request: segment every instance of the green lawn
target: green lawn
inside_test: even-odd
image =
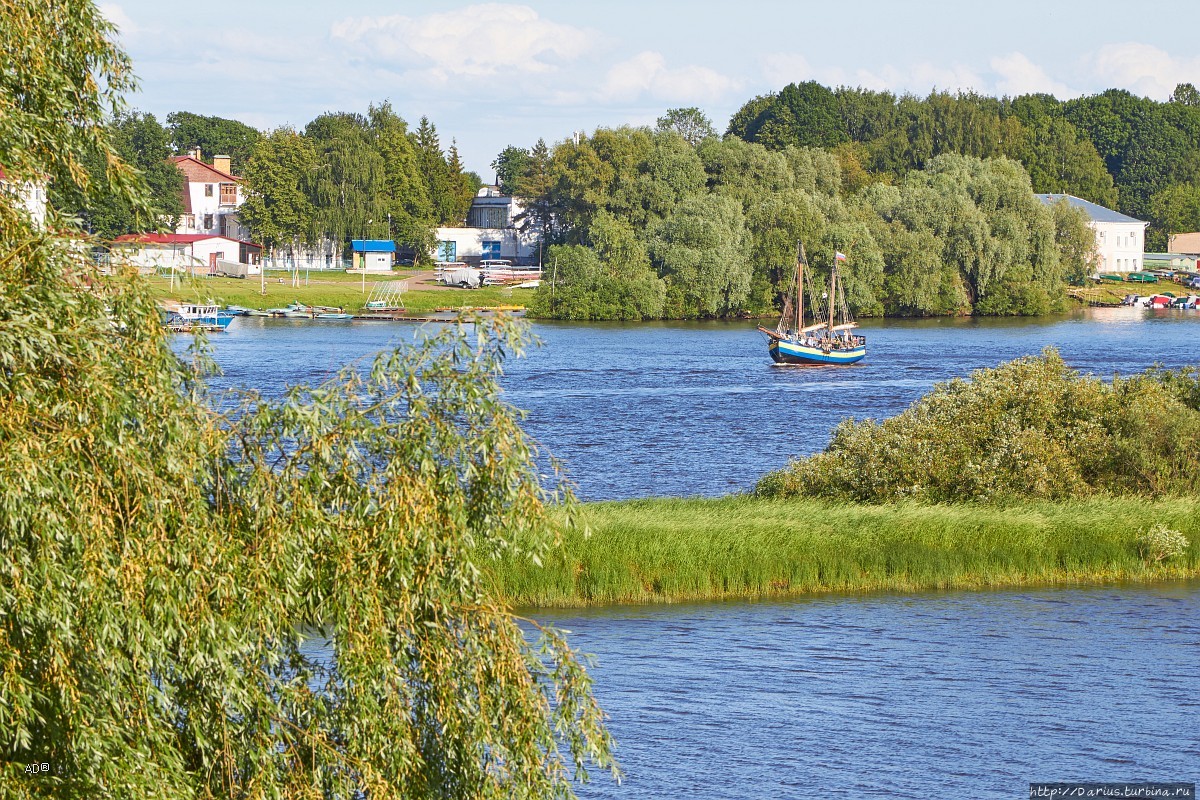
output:
[[[1200,577],[1200,498],[1160,500],[1104,499],[1058,503],[1042,502],[1003,507],[982,505],[853,505],[738,497],[719,499],[656,499],[583,505],[579,527],[567,533],[562,546],[542,559],[544,567],[522,558],[497,562],[493,573],[501,593],[513,604],[528,606],[572,606],[768,597],[830,592],[909,591]],[[1144,561],[1136,537],[1159,522],[1186,535],[1191,544],[1182,557],[1160,563]]]
[[[413,273],[409,272],[380,276],[367,275],[365,295],[361,276],[342,273],[311,273],[306,287],[302,272],[299,287],[292,287],[290,274],[272,271],[267,274],[265,295],[261,293],[261,282],[256,278],[177,278],[172,292],[169,278],[157,276],[148,277],[153,292],[160,297],[263,309],[282,307],[295,302],[311,305],[340,307],[351,313],[359,311],[376,284],[410,278]],[[481,289],[416,290],[405,292],[403,297],[406,307],[413,312],[426,312],[441,308],[490,307],[513,305],[524,306],[534,290],[503,287],[486,287]]]

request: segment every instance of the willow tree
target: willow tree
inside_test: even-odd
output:
[[[610,765],[610,744],[584,670],[559,634],[546,630],[533,643],[490,592],[489,563],[500,555],[537,558],[557,537],[548,502],[571,499],[539,483],[533,444],[521,433],[518,414],[501,402],[496,380],[503,358],[520,350],[520,333],[502,324],[478,325],[473,336],[455,330],[274,402],[251,396],[223,401],[229,415],[214,413],[195,370],[174,356],[147,288],[135,274],[100,277],[83,255],[68,219],[37,227],[11,191],[0,192],[0,642],[0,797],[564,797],[588,764]],[[108,186],[144,206],[144,190],[114,151],[101,119],[131,86],[127,59],[110,40],[111,29],[90,2],[61,5],[9,0],[0,6],[0,159],[11,184],[48,175],[90,192],[80,158],[92,147],[108,154]]]

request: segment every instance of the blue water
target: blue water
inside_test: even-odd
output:
[[[573,324],[535,323],[532,330],[543,343],[524,359],[507,363],[506,400],[529,412],[526,428],[552,454],[564,460],[582,498],[594,500],[663,495],[717,495],[746,490],[765,472],[824,447],[835,424],[845,417],[887,417],[899,412],[936,383],[1055,345],[1072,366],[1104,376],[1141,370],[1156,362],[1172,367],[1200,363],[1200,312],[1097,309],[1053,321],[987,320],[874,321],[865,324],[869,357],[853,367],[775,367],[767,356],[765,341],[751,323]],[[226,373],[214,385],[253,387],[273,396],[290,384],[320,382],[348,363],[388,347],[402,346],[421,333],[412,323],[290,321],[239,318],[228,332],[211,337],[216,358]]]
[[[584,798],[998,798],[1027,797],[1031,781],[1196,781],[1200,776],[1200,658],[1200,581],[1163,586],[822,598],[776,603],[738,603],[538,613],[541,619],[571,631],[572,646],[599,656],[593,671],[596,695],[607,712],[627,778],[619,788],[604,776],[580,791]]]
[[[596,656],[595,691],[608,714],[627,779],[619,788],[603,776],[579,791],[584,798],[1027,798],[1029,781],[1197,780],[1200,775],[1200,581],[1172,585],[822,598],[773,603],[732,603],[537,613],[541,620],[568,629],[573,646]],[[885,321],[866,324],[870,354],[859,366],[843,368],[775,367],[751,324],[533,325],[544,344],[523,361],[509,363],[503,383],[508,401],[529,411],[527,429],[568,465],[585,499],[724,493],[748,489],[762,473],[822,447],[841,418],[882,417],[897,413],[937,382],[1056,345],[1071,365],[1100,375],[1200,363],[1200,313],[1112,309],[1041,321],[985,320]],[[296,383],[318,381],[384,347],[406,345],[419,331],[405,324],[302,322],[244,319],[211,340],[225,373],[215,387],[254,387],[271,396]]]

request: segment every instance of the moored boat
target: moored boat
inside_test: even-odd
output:
[[[818,294],[815,290],[810,275],[806,275],[806,263],[803,246],[799,245],[796,265],[795,278],[790,295],[786,298],[781,319],[774,330],[759,325],[758,330],[768,336],[768,351],[774,362],[783,364],[830,365],[846,365],[855,363],[866,356],[866,339],[851,332],[858,326],[850,316],[844,297],[843,287],[839,284],[838,263],[846,257],[837,252],[830,273],[830,281],[827,293]],[[805,301],[806,289],[809,300],[808,307],[814,322],[806,324]]]
[[[164,322],[169,329],[176,332],[211,331],[225,331],[234,320],[234,315],[221,311],[216,304],[182,303],[172,301],[163,305],[165,316]]]

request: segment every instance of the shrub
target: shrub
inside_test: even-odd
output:
[[[1049,349],[1040,356],[1024,358],[939,385],[899,415],[882,422],[848,420],[838,425],[826,450],[761,479],[756,491],[769,496],[807,496],[874,502],[913,498],[931,502],[1041,498],[1057,499],[1103,493],[1119,495],[1185,494],[1194,491],[1195,476],[1200,470],[1200,414],[1180,400],[1188,383],[1161,371],[1108,383],[1070,370],[1054,350]]]
[[[1173,560],[1182,556],[1186,551],[1189,545],[1187,537],[1179,531],[1171,529],[1160,523],[1139,534],[1136,541],[1139,556],[1144,560],[1156,563]]]

